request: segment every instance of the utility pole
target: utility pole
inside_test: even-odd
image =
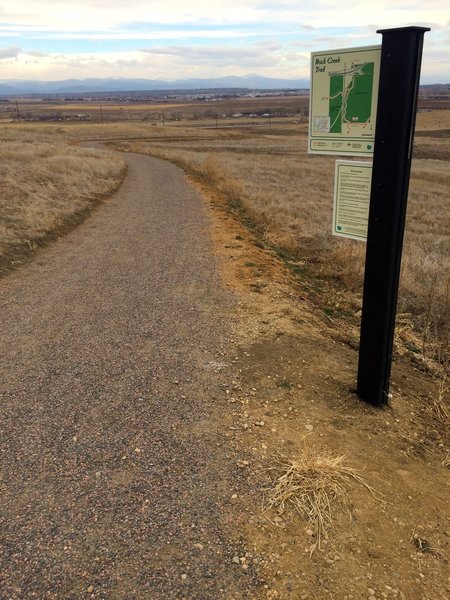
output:
[[[103,115],[102,106],[101,104],[99,105],[100,111],[101,123],[104,124],[104,120]]]
[[[21,123],[21,118],[19,108],[18,100],[16,98],[16,108],[18,120],[19,123]]]

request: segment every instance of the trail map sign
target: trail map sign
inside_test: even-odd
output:
[[[310,115],[308,149],[309,153],[362,156],[373,155],[381,55],[381,46],[369,46],[369,47],[324,51],[311,54],[311,76]]]
[[[368,162],[348,161],[338,160],[336,162],[335,185],[332,234],[338,236],[363,241],[367,240],[372,172],[372,164]]]

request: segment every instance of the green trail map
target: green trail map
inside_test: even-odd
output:
[[[359,124],[366,126],[371,121],[372,113],[372,94],[373,88],[374,66],[373,61],[368,63],[352,65],[350,69],[346,71],[330,73],[330,92],[329,101],[330,133],[341,133],[345,124]]]
[[[364,156],[372,156],[374,147],[376,118],[381,55],[381,45],[356,48],[315,52],[311,54],[311,83],[308,152],[318,154],[326,154]]]

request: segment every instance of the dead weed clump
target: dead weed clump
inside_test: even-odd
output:
[[[213,182],[217,184],[224,180],[224,170],[216,156],[209,154],[204,161],[204,172],[207,178]]]
[[[241,205],[244,192],[242,183],[230,175],[219,161],[215,155],[209,154],[206,158],[203,165],[203,171],[208,180],[223,193],[225,194],[229,202],[236,207]]]
[[[320,547],[323,540],[328,539],[336,512],[340,511],[348,514],[351,520],[352,512],[352,504],[349,494],[349,488],[354,484],[359,484],[366,488],[374,497],[380,499],[376,491],[369,485],[358,471],[346,465],[344,455],[334,456],[326,451],[318,452],[305,445],[301,454],[295,460],[282,456],[278,464],[269,470],[275,475],[264,502],[263,508],[265,513],[273,509],[283,513],[286,509],[291,508],[303,517],[314,531],[316,543],[311,546],[311,552]]]
[[[449,387],[447,379],[443,377],[437,384],[436,391],[431,397],[431,401],[427,406],[426,412],[431,423],[443,438],[449,438],[450,434],[450,408]]]

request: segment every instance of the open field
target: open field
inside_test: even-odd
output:
[[[25,98],[0,103],[0,122],[31,121],[83,121],[111,123],[127,121],[133,122],[138,121],[166,122],[175,121],[194,121],[216,118],[224,125],[235,114],[251,115],[254,120],[269,114],[274,117],[303,116],[308,114],[309,96],[302,94],[289,96],[245,97],[237,95],[197,100],[186,97],[138,101],[96,100],[88,99],[84,101],[68,100],[41,100]]]
[[[104,149],[83,149],[69,143],[57,133],[51,136],[23,128],[19,131],[4,129],[0,149],[0,273],[8,271],[14,264],[19,262],[35,248],[76,224],[104,197],[112,193],[120,183],[125,172],[124,163],[120,156]]]

